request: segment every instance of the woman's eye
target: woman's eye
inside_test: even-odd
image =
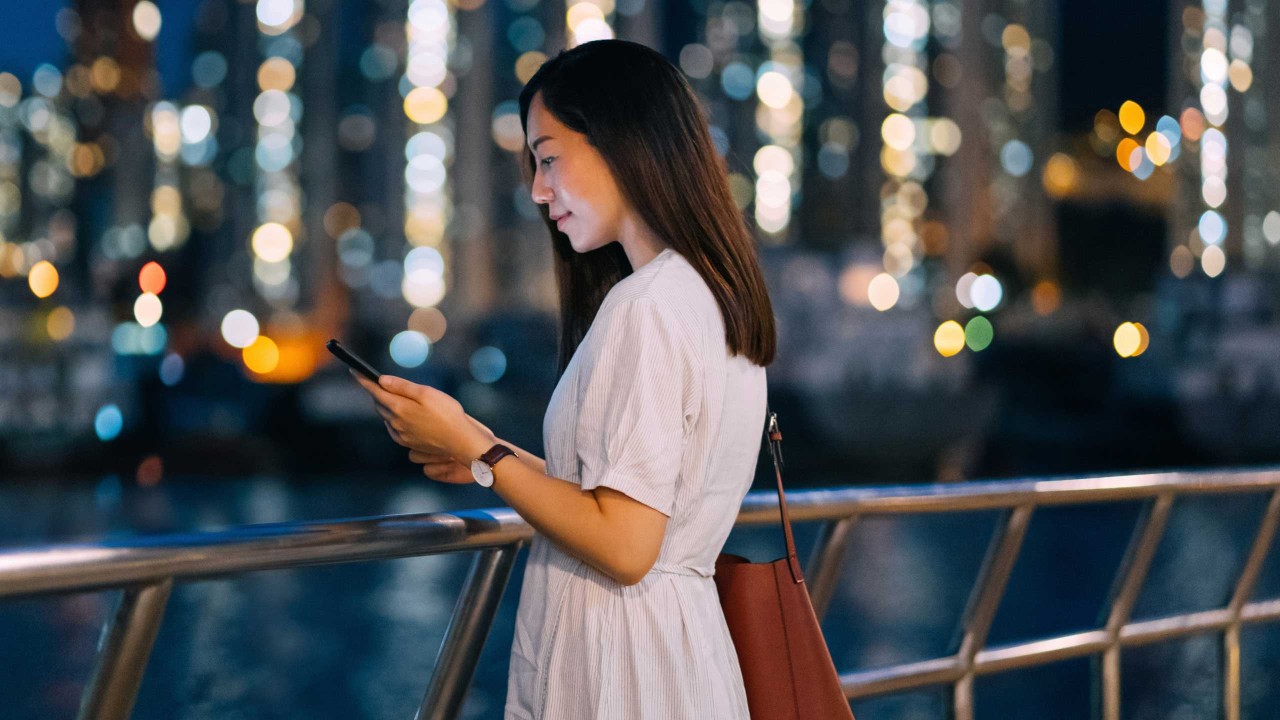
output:
[[[555,158],[553,157],[544,158],[540,163],[545,167],[549,166]]]

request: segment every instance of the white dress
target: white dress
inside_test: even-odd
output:
[[[668,248],[612,288],[554,390],[543,424],[548,474],[590,489],[607,485],[670,517],[656,565],[637,585],[625,586],[567,553],[536,532],[529,549],[513,640],[505,720],[749,720],[739,664],[716,593],[713,568],[753,478],[762,443],[766,396],[765,369],[740,356],[729,357],[719,307],[704,281],[682,255]]]

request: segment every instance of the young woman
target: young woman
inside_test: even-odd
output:
[[[436,481],[487,483],[534,528],[518,609],[505,713],[506,720],[748,720],[740,669],[713,582],[714,565],[753,478],[760,451],[766,403],[765,367],[774,359],[776,339],[772,308],[751,237],[730,195],[724,164],[714,150],[700,105],[682,75],[657,52],[630,42],[607,40],[583,44],[545,63],[519,96],[534,201],[540,205],[554,251],[561,304],[560,376],[543,422],[545,461],[498,439],[445,393],[386,375],[378,385],[363,379],[393,437]]]

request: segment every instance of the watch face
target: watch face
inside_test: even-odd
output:
[[[474,479],[480,486],[491,487],[493,483],[493,477],[492,470],[486,463],[478,459],[471,462],[471,471]]]

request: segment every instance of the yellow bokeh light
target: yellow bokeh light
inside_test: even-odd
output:
[[[1144,353],[1148,347],[1150,342],[1150,337],[1148,332],[1144,325],[1135,322],[1133,325],[1138,331],[1140,340],[1137,349],[1132,353],[1131,357],[1136,357]]]
[[[444,94],[439,89],[432,87],[418,87],[413,90],[404,98],[404,112],[410,120],[421,125],[428,125],[436,122],[443,118],[448,109],[448,101]]]
[[[1118,326],[1113,336],[1113,346],[1120,357],[1130,357],[1136,354],[1142,343],[1142,335],[1135,324],[1131,322],[1125,322]]]
[[[121,73],[118,63],[112,58],[105,56],[101,56],[94,61],[90,69],[90,82],[95,91],[104,94],[114,91],[119,85]]]
[[[1127,171],[1133,171],[1137,165],[1133,161],[1135,151],[1139,150],[1141,146],[1134,140],[1130,138],[1125,138],[1118,144],[1116,152],[1116,159],[1121,168]]]
[[[885,171],[891,175],[899,177],[904,177],[908,175],[914,170],[917,160],[916,155],[909,151],[898,151],[886,146],[881,151],[881,164]]]
[[[522,83],[527,83],[541,66],[547,61],[547,57],[544,53],[536,51],[529,51],[521,55],[517,60],[515,64],[515,73],[518,80]]]
[[[1064,197],[1075,191],[1079,180],[1079,170],[1074,159],[1064,153],[1054,153],[1046,163],[1043,174],[1043,185],[1050,196],[1058,198]]]
[[[776,109],[785,108],[792,98],[794,91],[790,80],[780,72],[770,71],[762,74],[757,84],[757,95],[766,106]]]
[[[257,81],[261,90],[265,91],[270,90],[287,91],[292,88],[296,80],[296,70],[294,66],[289,60],[279,56],[269,58],[262,63],[257,74]]]
[[[264,261],[273,262],[278,262],[287,258],[293,250],[293,239],[289,229],[278,223],[266,223],[258,228],[253,234],[252,245],[255,254]]]
[[[1253,73],[1251,67],[1239,58],[1231,61],[1228,72],[1230,83],[1235,90],[1242,93],[1248,91],[1253,82]]]
[[[1147,138],[1145,144],[1147,155],[1156,166],[1162,166],[1169,160],[1172,150],[1172,146],[1167,137],[1163,134],[1154,130]]]
[[[65,307],[57,307],[50,313],[46,321],[46,330],[51,339],[59,342],[65,340],[74,332],[75,324],[75,318],[73,312]]]
[[[28,277],[28,282],[31,290],[38,298],[47,298],[55,292],[59,284],[59,277],[57,269],[48,261],[40,261],[31,268]]]
[[[950,357],[959,353],[965,346],[965,334],[964,329],[957,321],[946,321],[937,328],[934,337],[934,344],[937,351],[944,357]]]
[[[1128,133],[1132,135],[1138,134],[1142,129],[1145,124],[1145,113],[1142,107],[1137,103],[1130,100],[1122,104],[1119,111],[1119,121],[1123,129]]]
[[[279,350],[275,342],[264,335],[260,335],[254,342],[242,351],[243,362],[250,370],[258,374],[267,374],[276,369],[280,358]]]
[[[1024,57],[1030,53],[1031,43],[1031,37],[1025,27],[1015,23],[1012,23],[1006,26],[1002,34],[1002,44],[1008,54],[1017,57]]]
[[[588,20],[604,20],[605,16],[600,7],[590,2],[578,2],[568,7],[566,11],[566,24],[569,29],[573,30],[582,22]]]
[[[898,151],[910,149],[916,140],[916,129],[913,121],[904,115],[896,113],[887,116],[883,122],[881,132],[884,142],[890,147]]]

